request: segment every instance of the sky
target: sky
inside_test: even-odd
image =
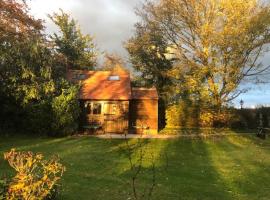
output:
[[[46,30],[47,33],[51,33],[58,30],[48,18],[47,15],[59,11],[59,8],[70,14],[73,18],[77,20],[81,28],[83,33],[92,35],[95,39],[95,42],[100,52],[116,53],[122,56],[126,60],[128,60],[128,55],[126,51],[123,47],[123,43],[132,36],[134,29],[134,24],[138,21],[138,17],[135,14],[135,7],[139,6],[142,0],[32,0],[27,2],[29,2],[30,12],[37,18],[45,20]],[[257,105],[270,105],[270,83],[260,86],[249,86],[250,90],[246,93],[238,97],[234,102],[235,106],[239,106],[239,101],[243,99],[245,107],[254,107]],[[270,53],[261,59],[264,65],[270,65]]]

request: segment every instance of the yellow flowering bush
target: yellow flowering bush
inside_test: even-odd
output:
[[[212,127],[213,125],[214,117],[214,113],[212,112],[201,112],[200,115],[200,126],[203,127]]]
[[[181,103],[174,105],[169,106],[166,111],[166,121],[167,127],[198,127],[199,125],[199,121],[198,116],[199,112],[196,106],[191,104],[185,103],[187,102],[182,101]]]
[[[56,156],[46,161],[41,153],[25,152],[19,152],[12,148],[11,151],[4,154],[4,158],[8,161],[11,167],[15,169],[17,173],[8,186],[8,190],[6,199],[11,200],[19,199],[36,200],[41,200],[49,196],[52,191],[63,174],[65,167],[59,162],[59,158]]]
[[[231,109],[224,108],[223,110],[219,111],[216,109],[211,108],[204,106],[199,106],[195,104],[190,103],[188,104],[183,101],[179,103],[174,105],[169,106],[166,111],[166,123],[168,128],[183,127],[187,128],[198,127],[206,128],[213,127],[217,128],[224,127],[230,127],[230,126],[232,122],[235,118],[236,117],[234,111]]]

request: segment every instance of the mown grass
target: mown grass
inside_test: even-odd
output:
[[[264,140],[259,139],[251,135],[237,135],[218,138],[198,139],[192,139],[184,138],[163,140],[159,139],[143,140],[141,144],[144,150],[144,158],[142,166],[142,172],[136,182],[138,187],[138,193],[142,195],[144,188],[150,187],[152,180],[152,161],[154,161],[156,168],[156,186],[153,193],[152,199],[193,199],[216,199],[220,200],[231,199],[251,199],[266,200],[270,199],[270,139]],[[48,156],[55,154],[59,155],[67,169],[62,180],[62,199],[132,199],[131,175],[132,175],[127,154],[127,148],[125,140],[108,140],[89,137],[52,139],[48,138],[18,137],[2,137],[0,143],[0,176],[6,174],[12,174],[12,170],[3,159],[3,152],[7,151],[14,147],[19,150],[26,151],[30,150],[36,152],[41,152]],[[131,151],[134,163],[140,156],[140,150],[137,145],[139,140],[134,139],[128,141],[132,151]]]
[[[219,135],[224,134],[228,135],[232,134],[232,135],[236,133],[240,134],[244,134],[251,133],[255,134],[258,131],[255,129],[245,129],[247,130],[241,129],[234,129],[234,130],[227,128],[194,128],[176,127],[167,127],[165,128],[159,132],[160,134],[171,135],[185,135],[183,136],[190,135]]]

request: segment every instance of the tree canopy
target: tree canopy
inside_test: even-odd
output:
[[[22,1],[9,1],[5,0],[0,3],[1,7],[0,18],[0,80],[2,84],[0,92],[5,95],[14,97],[19,101],[26,103],[34,99],[40,99],[42,95],[54,90],[54,84],[50,81],[51,72],[51,68],[50,66],[52,61],[50,55],[50,51],[47,47],[46,40],[42,33],[43,25],[41,21],[35,19],[29,15],[27,5]]]
[[[216,107],[220,107],[230,102],[245,91],[238,86],[247,78],[265,73],[269,68],[269,66],[263,66],[259,61],[260,56],[267,51],[266,45],[270,43],[270,9],[269,5],[258,0],[161,0],[157,1],[151,1],[144,4],[143,8],[136,11],[142,20],[136,24],[136,34],[127,42],[127,48],[130,54],[131,61],[134,65],[135,69],[142,73],[144,78],[147,79],[147,74],[151,74],[151,77],[159,77],[160,74],[169,78],[174,96],[189,95],[189,97],[197,101],[203,101]],[[161,85],[165,84],[160,82]]]
[[[60,30],[60,34],[54,33],[51,37],[54,43],[56,51],[63,56],[63,62],[68,68],[77,69],[85,69],[92,70],[96,64],[97,53],[93,39],[89,34],[83,35],[76,21],[67,14],[60,10],[60,13],[54,13],[53,15],[49,15],[50,18]]]
[[[1,106],[0,113],[0,128],[10,128],[27,131],[31,133],[54,134],[63,134],[70,133],[75,130],[79,111],[79,107],[76,92],[78,88],[69,84],[63,77],[57,77],[55,68],[57,61],[57,53],[54,52],[43,30],[44,29],[43,22],[34,18],[29,14],[29,10],[25,1],[16,0],[2,0],[0,3],[0,89],[0,102]],[[61,112],[67,114],[61,117],[56,114]],[[66,129],[59,130],[57,127],[66,127]],[[59,98],[63,102],[59,107]]]
[[[168,51],[168,43],[163,36],[161,31],[158,26],[154,23],[146,23],[142,22],[135,25],[135,34],[125,45],[126,48],[130,56],[130,60],[135,70],[140,73],[137,79],[140,83],[150,87],[154,85],[157,89],[160,96],[166,98],[171,82],[167,72],[172,69],[172,60],[166,58],[166,54]]]
[[[112,71],[118,68],[119,69],[126,70],[125,67],[125,62],[123,58],[119,55],[115,53],[105,53],[104,60],[103,65],[102,63],[101,69],[104,70]]]

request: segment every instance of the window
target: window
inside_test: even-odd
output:
[[[86,74],[74,74],[72,78],[72,79],[77,80],[82,80],[86,79]]]
[[[77,79],[77,75],[75,74],[73,74],[72,79],[76,80]]]
[[[108,80],[113,81],[119,81],[120,79],[121,78],[117,75],[111,75],[113,76],[109,76]]]
[[[86,104],[85,102],[85,109],[87,114],[91,114],[91,103],[87,102]]]
[[[112,107],[112,114],[116,114],[117,110],[117,105],[114,104]]]
[[[86,79],[86,75],[84,74],[79,74],[78,76],[78,80],[82,80]]]
[[[96,115],[100,115],[101,113],[101,103],[94,103],[93,106],[93,114]]]
[[[113,115],[117,114],[118,110],[118,105],[113,103],[106,103],[105,106],[105,111],[104,111],[106,115]]]

